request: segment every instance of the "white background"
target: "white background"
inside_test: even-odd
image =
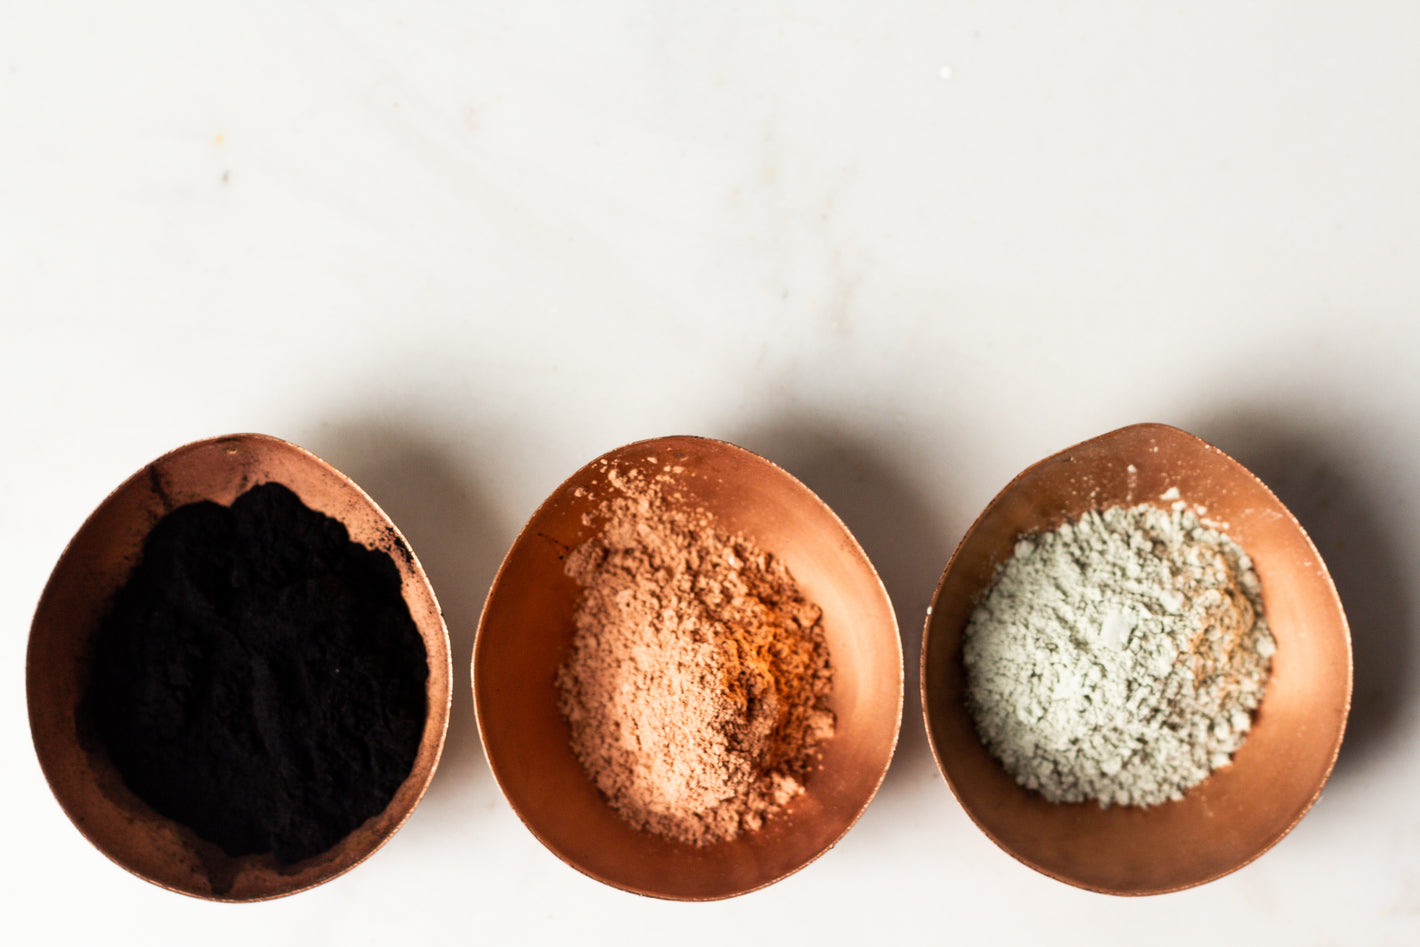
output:
[[[677,943],[1413,943],[1420,938],[1420,672],[1416,651],[1420,563],[1420,342],[1420,6],[1410,2],[760,2],[422,2],[70,3],[13,0],[0,7],[0,556],[5,930],[58,943]],[[875,561],[898,610],[910,681],[900,749],[878,798],[842,844],[802,872],[757,894],[705,906],[649,901],[589,881],[546,852],[506,807],[481,754],[466,683],[458,687],[447,749],[428,795],[403,830],[365,865],[325,886],[272,904],[218,906],[166,892],[130,876],[88,846],[50,797],[28,741],[23,651],[32,608],[65,542],[111,489],[149,460],[191,439],[240,431],[270,432],[315,451],[362,484],[398,523],[424,562],[445,608],[462,683],[484,594],[515,532],[554,486],[595,455],[641,437],[684,432],[730,439],[787,467],[838,511]],[[1326,794],[1293,833],[1251,867],[1193,891],[1131,901],[1076,890],[1019,866],[964,816],[930,759],[915,690],[923,611],[953,547],[982,506],[1021,468],[1069,444],[1142,419],[1175,423],[1231,452],[1287,501],[1327,558],[1353,623],[1357,689],[1348,737]]]

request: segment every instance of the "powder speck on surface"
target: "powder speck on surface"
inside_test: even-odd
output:
[[[818,607],[805,600],[784,565],[744,536],[726,534],[702,511],[685,508],[663,495],[665,480],[611,470],[607,476],[618,493],[600,506],[606,519],[599,534],[570,553],[565,571],[583,587],[571,649],[558,674],[562,711],[570,723],[573,750],[609,803],[634,827],[697,846],[727,839],[758,828],[800,793],[817,757],[817,747],[834,733],[834,717],[826,705],[832,677]]]
[[[1175,799],[1229,761],[1244,740],[1263,694],[1275,645],[1262,612],[1260,586],[1250,559],[1230,538],[1182,510],[1176,489],[1161,498],[1176,501],[1171,512],[1147,506],[1093,512],[1056,530],[1021,539],[967,625],[963,654],[968,678],[968,703],[984,743],[1021,784],[1054,801],[1148,806]]]

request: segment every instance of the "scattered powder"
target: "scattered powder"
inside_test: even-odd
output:
[[[1175,799],[1229,761],[1245,738],[1264,691],[1275,644],[1262,613],[1259,582],[1248,556],[1229,538],[1174,502],[1167,512],[1147,505],[1093,512],[1054,531],[1021,539],[968,623],[964,647],[969,705],[984,743],[1020,783],[1053,801],[1148,806]],[[1178,502],[1176,489],[1160,499]]]
[[[601,533],[571,552],[564,570],[583,587],[572,645],[557,678],[574,752],[610,803],[630,825],[691,845],[704,845],[753,831],[800,793],[821,743],[833,734],[835,721],[826,704],[832,678],[818,607],[806,601],[784,565],[743,536],[725,534],[704,511],[686,508],[667,495],[668,474],[656,479],[611,469],[608,476],[617,492],[597,510],[605,519]]]

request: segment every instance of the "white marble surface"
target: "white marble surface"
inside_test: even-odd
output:
[[[960,942],[965,943],[1413,943],[1420,939],[1419,457],[1420,343],[1420,8],[1410,2],[964,2],[407,2],[7,3],[0,7],[0,611],[6,634],[1,732],[11,855],[3,868],[4,929],[61,943],[389,943],[400,939],[500,943]],[[669,432],[723,436],[785,465],[836,508],[874,559],[894,600],[914,682],[924,609],[943,565],[971,519],[1018,469],[1073,442],[1140,419],[1167,421],[1213,441],[1254,469],[1291,505],[1330,563],[1352,620],[1357,670],[1352,728],[1326,795],[1292,835],[1245,870],[1190,892],[1130,901],[1075,890],[1017,865],[972,826],[935,770],[911,686],[899,752],[877,801],[836,850],[778,886],[729,902],[693,906],[640,899],[584,879],[543,849],[506,807],[479,749],[467,689],[458,690],[448,749],[429,794],[404,829],[366,865],[324,887],[265,906],[217,906],[166,893],[118,870],[84,842],[50,797],[28,742],[22,652],[34,603],[63,544],[110,488],[161,452],[197,437],[254,429],[318,452],[368,489],[409,536],[442,597],[461,669],[497,562],[535,505],[582,462],[628,441]]]

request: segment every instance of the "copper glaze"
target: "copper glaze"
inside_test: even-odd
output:
[[[1185,432],[1160,424],[1140,424],[1112,432],[1055,454],[1022,472],[990,503],[961,541],[937,588],[924,632],[921,683],[926,724],[937,763],[966,812],[994,842],[1026,865],[1072,885],[1118,895],[1154,894],[1195,886],[1223,876],[1257,858],[1292,829],[1318,797],[1336,759],[1350,706],[1352,671],[1349,631],[1338,595],[1320,555],[1296,519],[1259,479],[1223,452]],[[1231,762],[1175,802],[1147,808],[1051,803],[1019,786],[981,744],[964,702],[965,675],[960,658],[963,631],[971,613],[1020,535],[1052,529],[1093,509],[1145,503],[1168,508],[1161,496],[1174,486],[1190,505],[1201,505],[1252,558],[1261,583],[1264,608],[1277,645],[1267,690],[1250,734]]]
[[[869,560],[844,525],[820,499],[784,470],[748,451],[720,441],[682,436],[643,441],[615,450],[579,470],[541,505],[509,550],[487,599],[477,638],[472,671],[479,728],[492,770],[511,806],[534,835],[567,864],[606,884],[644,895],[681,900],[725,899],[769,885],[812,862],[847,832],[873,798],[891,760],[900,724],[903,693],[902,655],[892,606]],[[578,588],[562,569],[566,553],[595,534],[598,502],[609,494],[608,471],[612,469],[670,473],[686,504],[706,509],[726,531],[744,533],[786,564],[805,594],[820,606],[834,674],[831,706],[837,718],[837,734],[825,744],[819,769],[809,775],[805,792],[759,830],[700,849],[630,828],[604,801],[571,750],[569,729],[559,710],[555,674],[571,640]]]
[[[380,847],[410,815],[431,779],[443,745],[452,694],[448,637],[432,590],[421,567],[392,522],[360,488],[334,468],[303,449],[267,435],[244,434],[194,442],[161,457],[124,482],[90,516],[62,554],[41,597],[31,629],[27,659],[27,688],[32,737],[42,768],[58,801],[79,830],[104,854],[133,873],[163,887],[202,899],[248,901],[280,897],[315,886],[352,868]],[[179,505],[205,499],[227,504],[250,486],[276,480],[291,488],[306,505],[342,521],[354,541],[389,553],[401,574],[405,597],[428,653],[427,720],[414,768],[385,810],[324,854],[290,866],[278,866],[269,856],[233,859],[186,828],[158,815],[128,790],[101,749],[86,737],[76,712],[88,676],[89,642],[114,593],[126,580],[155,521]]]

